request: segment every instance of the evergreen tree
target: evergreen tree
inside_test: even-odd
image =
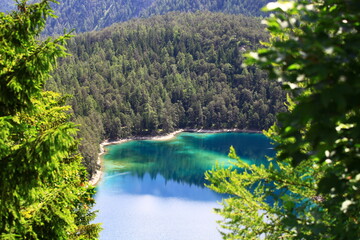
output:
[[[17,4],[18,10],[8,14],[0,13],[0,169],[0,239],[96,239],[100,228],[97,224],[89,224],[95,214],[88,209],[94,204],[92,197],[95,189],[87,184],[86,173],[81,164],[81,157],[78,151],[77,129],[75,124],[69,121],[69,106],[64,106],[65,98],[54,92],[46,92],[42,90],[43,86],[58,58],[66,55],[63,44],[70,35],[65,35],[56,39],[38,40],[47,18],[53,14],[49,5],[50,1],[46,0],[33,4],[28,4],[26,0],[22,0]]]
[[[74,110],[74,121],[82,125],[80,134],[83,139],[81,149],[87,169],[91,176],[97,168],[96,162],[99,143],[105,139],[115,139],[148,134],[162,134],[180,128],[236,128],[256,130],[266,129],[274,123],[276,113],[284,110],[285,95],[277,83],[268,81],[265,72],[253,66],[242,67],[244,49],[255,49],[259,47],[259,41],[265,41],[268,37],[257,18],[206,12],[196,13],[172,13],[147,19],[138,19],[114,25],[101,31],[82,34],[70,39],[67,46],[73,55],[61,60],[58,68],[53,72],[51,81],[48,85],[51,90],[57,89],[63,93],[72,94],[71,104]]]
[[[231,231],[224,233],[224,239],[252,239],[264,237],[268,239],[359,239],[360,233],[359,221],[360,199],[360,146],[359,142],[360,136],[360,87],[359,83],[360,69],[360,3],[355,0],[344,1],[336,0],[316,1],[282,1],[268,4],[266,9],[276,11],[276,15],[266,20],[269,30],[273,35],[272,41],[266,48],[250,54],[249,63],[256,63],[269,71],[271,77],[280,82],[290,92],[288,101],[289,111],[279,115],[279,126],[271,128],[267,134],[274,140],[277,151],[276,159],[267,166],[249,166],[236,157],[235,150],[231,149],[230,155],[236,159],[235,165],[244,170],[226,169],[218,169],[207,174],[207,178],[211,180],[211,188],[217,191],[232,194],[232,197],[224,201],[224,208],[218,211],[227,219],[221,225]]]

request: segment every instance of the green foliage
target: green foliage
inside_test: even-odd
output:
[[[259,237],[261,233],[266,233],[266,239],[284,238],[289,239],[358,239],[360,235],[359,221],[360,199],[359,139],[360,129],[359,123],[360,89],[359,83],[360,69],[359,51],[360,47],[360,3],[354,0],[344,1],[330,0],[332,1],[284,1],[268,4],[265,9],[277,11],[274,16],[266,20],[269,30],[273,35],[271,43],[268,48],[249,54],[249,63],[257,63],[288,90],[292,99],[291,111],[279,114],[279,127],[273,127],[268,134],[276,143],[277,154],[276,162],[279,169],[250,166],[245,166],[245,173],[234,174],[238,180],[227,181],[226,174],[230,174],[232,170],[218,170],[207,176],[214,182],[212,188],[218,191],[227,192],[230,187],[242,190],[250,180],[254,185],[268,181],[270,185],[254,186],[255,190],[248,198],[235,192],[235,197],[225,201],[225,208],[219,212],[229,220],[223,224],[243,226],[250,224],[261,227],[261,231],[232,230],[228,239]],[[248,203],[258,204],[253,213],[254,221],[241,214],[242,209],[247,209]],[[265,198],[275,194],[281,200],[275,200],[273,205],[266,202]],[[260,220],[259,216],[273,214],[275,220]],[[277,192],[269,191],[271,186],[276,186]],[[246,171],[251,171],[252,175],[245,175]],[[282,182],[287,182],[288,186],[283,186]],[[239,218],[234,218],[234,214],[238,214]],[[281,192],[282,186],[287,191]],[[225,215],[230,211],[233,215]]]
[[[93,203],[90,195],[93,191],[92,187],[86,185],[86,173],[81,165],[81,157],[77,151],[78,143],[75,137],[77,132],[76,126],[69,121],[69,107],[64,105],[65,99],[56,93],[42,91],[43,85],[54,65],[57,57],[65,56],[64,48],[61,44],[69,35],[62,36],[55,40],[50,39],[40,42],[38,37],[45,24],[46,19],[52,12],[49,6],[49,1],[44,1],[34,4],[28,4],[25,0],[18,3],[18,11],[7,14],[0,13],[0,145],[0,239],[80,239],[89,233],[88,239],[95,239],[98,234],[99,226],[95,225],[89,225],[90,218],[86,216],[92,213],[81,209],[91,207]],[[83,226],[89,229],[83,234],[78,233]]]
[[[267,37],[257,19],[248,17],[206,12],[204,13],[174,13],[147,19],[135,20],[113,26],[98,32],[79,35],[68,42],[68,47],[73,56],[64,59],[53,75],[53,82],[49,83],[49,88],[73,95],[71,102],[77,123],[82,125],[80,134],[83,139],[81,148],[85,158],[85,163],[90,173],[95,171],[99,142],[106,138],[114,139],[147,134],[159,134],[169,132],[179,128],[202,128],[211,129],[234,128],[260,130],[270,127],[275,121],[275,114],[286,109],[283,103],[285,97],[278,83],[267,81],[267,74],[255,67],[241,67],[245,50],[256,49],[260,40],[265,41]]]
[[[223,208],[215,210],[227,220],[219,223],[223,229],[223,235],[224,239],[258,239],[261,235],[266,239],[308,239],[312,232],[312,228],[318,227],[316,232],[318,239],[328,239],[328,233],[321,231],[328,226],[331,219],[325,208],[322,208],[322,204],[323,198],[317,194],[316,187],[323,172],[326,167],[316,162],[302,162],[298,167],[293,167],[288,160],[281,162],[271,159],[268,166],[260,165],[261,166],[250,165],[242,161],[236,155],[235,150],[231,146],[229,157],[236,159],[233,164],[236,168],[225,169],[218,166],[213,170],[206,173],[206,179],[212,183],[207,186],[217,192],[231,194],[230,198],[223,200]],[[271,137],[276,140],[278,144],[283,143],[276,134],[277,128],[273,127],[267,132],[267,136]]]
[[[66,35],[54,41],[47,40],[42,43],[37,43],[36,37],[40,35],[41,29],[44,28],[47,16],[52,15],[52,11],[47,2],[29,5],[22,1],[18,5],[19,11],[8,14],[0,13],[1,20],[1,52],[0,73],[2,77],[2,83],[0,86],[0,111],[1,115],[12,114],[18,111],[27,110],[34,106],[31,100],[31,96],[38,96],[41,88],[45,81],[44,75],[48,74],[54,64],[56,56],[64,56],[63,47],[58,43],[62,43],[70,37]]]
[[[154,0],[153,4],[149,7],[143,10],[140,14],[143,17],[147,17],[153,15],[166,14],[164,13],[175,11],[185,12],[206,11],[217,12],[221,12],[229,14],[241,14],[249,16],[261,16],[265,14],[259,10],[270,0],[259,0],[255,1],[251,0],[241,0],[243,1],[233,0],[194,0],[191,1],[187,0],[174,0],[170,1],[166,0]]]
[[[259,10],[270,0],[259,0],[255,1],[251,0],[198,0],[146,0],[112,0],[90,1],[85,1],[63,0],[60,5],[53,5],[55,11],[59,18],[50,20],[46,30],[46,35],[61,34],[64,28],[73,29],[78,33],[103,29],[115,23],[127,21],[134,18],[145,17],[149,17],[155,15],[162,15],[173,11],[186,12],[206,11],[217,12],[222,12],[230,14],[242,14],[250,16],[259,16],[265,14]]]

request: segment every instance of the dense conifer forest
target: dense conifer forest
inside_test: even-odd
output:
[[[70,100],[77,123],[81,124],[80,134],[83,139],[81,148],[89,173],[95,172],[99,141],[106,139],[115,139],[133,136],[166,133],[178,128],[203,128],[210,129],[233,128],[260,130],[268,128],[274,123],[276,112],[285,111],[283,92],[276,82],[268,82],[266,73],[255,67],[241,67],[243,60],[243,53],[259,47],[259,41],[267,40],[267,35],[257,19],[249,17],[207,12],[197,13],[172,13],[162,16],[156,16],[149,19],[139,19],[115,25],[98,32],[80,34],[69,41],[67,46],[72,56],[63,59],[47,87],[73,96]]]
[[[221,12],[229,14],[241,14],[249,16],[262,16],[267,15],[259,9],[263,8],[270,0],[260,0],[256,1],[248,0],[195,0],[191,1],[187,0],[155,0],[150,6],[142,11],[140,15],[141,16],[161,15],[165,13],[173,11],[192,12],[200,10],[201,11]]]
[[[248,0],[182,0],[117,0],[85,1],[63,0],[58,4],[51,4],[58,18],[49,19],[47,26],[44,33],[47,35],[62,34],[65,29],[70,30],[74,29],[76,33],[99,30],[118,22],[123,22],[135,18],[146,18],[155,15],[162,15],[172,11],[190,12],[201,11],[221,12],[229,14],[241,14],[249,16],[265,16],[264,12],[260,11],[263,6],[271,0],[258,0],[256,1]],[[3,4],[0,8],[3,12],[14,9],[14,0],[2,0]]]
[[[232,146],[229,154],[235,166],[244,170],[217,167],[205,175],[211,189],[228,195],[221,209],[215,210],[225,218],[219,225],[224,229],[223,239],[251,239],[255,238],[278,239],[358,239],[360,235],[359,221],[360,198],[359,139],[359,95],[360,3],[355,0],[339,1],[282,1],[269,3],[265,9],[276,12],[264,21],[272,37],[268,36],[259,20],[259,9],[267,0],[249,1],[203,1],[147,0],[129,1],[87,1],[65,0],[55,9],[60,18],[49,23],[46,35],[55,35],[65,28],[77,28],[75,32],[92,31],[70,38],[69,34],[44,40],[41,34],[47,19],[52,16],[51,6],[56,0],[19,0],[16,12],[8,13],[13,7],[11,0],[3,0],[0,9],[0,192],[0,239],[97,239],[101,225],[90,223],[96,214],[92,210],[94,189],[87,180],[95,172],[99,143],[104,140],[165,133],[180,128],[204,128],[208,129],[235,128],[255,130],[267,129],[274,123],[279,112],[278,123],[272,126],[265,134],[276,143],[277,156],[270,165],[250,165],[240,159]],[[94,32],[114,23],[136,17],[157,16],[147,19],[135,19]],[[285,94],[281,87],[289,90],[285,108]],[[268,42],[262,50],[259,42]],[[65,42],[71,55],[66,55]],[[275,201],[272,205],[268,201],[269,197]],[[228,15],[242,12],[246,15]],[[57,66],[57,57],[63,57]]]

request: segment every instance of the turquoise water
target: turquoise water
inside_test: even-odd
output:
[[[261,134],[247,133],[180,133],[173,140],[165,141],[132,141],[107,147],[108,152],[104,157],[105,175],[98,185],[95,198],[97,203],[95,208],[100,210],[95,222],[103,222],[103,229],[100,240],[220,240],[221,238],[216,221],[221,218],[213,213],[213,208],[219,207],[218,203],[224,196],[216,193],[204,187],[204,172],[212,168],[216,162],[226,167],[230,165],[228,156],[229,148],[232,144],[243,161],[259,164],[268,162],[264,156],[273,156],[272,146],[267,138]]]

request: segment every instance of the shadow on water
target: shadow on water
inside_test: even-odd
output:
[[[110,176],[125,172],[142,179],[149,176],[152,180],[162,177],[165,183],[170,181],[203,187],[205,183],[204,174],[207,170],[211,170],[217,162],[222,166],[226,167],[230,166],[230,159],[227,155],[232,144],[235,148],[237,153],[243,161],[250,163],[268,165],[268,160],[263,156],[273,156],[272,146],[267,138],[261,134],[245,133],[218,133],[214,134],[204,133],[181,133],[174,139],[167,141],[153,141],[147,140],[126,142],[122,144],[108,146],[108,153],[105,155],[107,176]]]
[[[218,226],[215,222],[221,218],[213,213],[213,209],[219,207],[218,202],[227,196],[216,193],[204,187],[204,175],[205,171],[212,169],[217,162],[225,167],[230,165],[227,155],[232,144],[243,161],[258,164],[268,164],[264,156],[273,154],[272,147],[266,137],[260,134],[236,133],[218,133],[214,134],[184,133],[178,135],[174,139],[167,141],[133,141],[107,147],[108,151],[104,158],[104,177],[97,187],[96,200],[96,209],[100,210],[95,222],[103,223],[104,230],[101,234],[100,239],[109,240],[116,239],[139,240],[166,240],[170,239],[175,240],[193,239],[202,240],[221,240],[221,235],[217,230]]]

